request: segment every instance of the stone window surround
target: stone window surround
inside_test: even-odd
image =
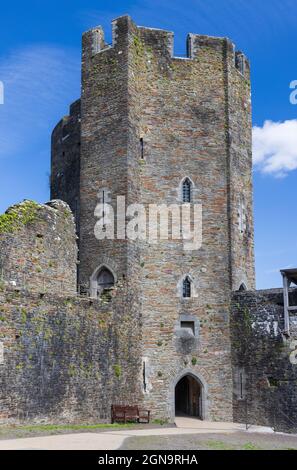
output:
[[[243,195],[241,195],[238,204],[238,211],[237,215],[238,221],[238,229],[241,236],[242,236],[246,233],[247,229],[247,209],[245,199]]]
[[[248,290],[246,282],[242,281],[243,282],[240,282],[239,286],[238,291],[246,291]]]
[[[115,271],[108,264],[104,263],[102,263],[94,270],[90,278],[90,297],[93,298],[97,298],[98,285],[97,280],[99,272],[104,268],[110,271],[112,274],[114,278],[114,283],[115,285],[117,281],[117,277]]]
[[[195,189],[195,185],[193,181],[190,176],[186,175],[181,180],[177,189],[178,197],[178,201],[181,203],[185,204],[183,201],[183,185],[186,180],[190,180],[189,181],[191,184],[191,203],[192,203],[194,199]]]
[[[198,297],[197,288],[196,281],[195,283],[193,276],[189,273],[185,273],[179,280],[177,286],[177,297],[182,298],[180,299],[186,302],[189,301],[194,298],[196,298]],[[189,297],[183,297],[183,283],[186,278],[188,278],[191,282],[191,296]]]
[[[180,330],[181,328],[182,330],[181,323],[182,322],[193,322],[194,324],[194,334],[195,338],[198,338],[200,333],[200,322],[197,317],[196,317],[193,315],[185,314],[181,314],[179,317],[178,323],[176,328]]]

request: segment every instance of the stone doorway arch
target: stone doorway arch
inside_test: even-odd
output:
[[[184,370],[182,374],[181,374],[174,380],[172,388],[172,414],[174,418],[177,416],[185,416],[197,418],[203,420],[208,420],[207,403],[207,385],[203,378],[199,374],[195,373],[191,370]]]

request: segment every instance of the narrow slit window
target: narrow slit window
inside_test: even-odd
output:
[[[183,297],[186,298],[190,298],[191,296],[191,279],[190,281],[189,277],[186,277],[183,282]]]
[[[141,159],[144,159],[144,142],[143,138],[140,138],[140,153]]]
[[[243,399],[244,398],[243,389],[243,375],[241,371],[240,374],[240,399]]]
[[[146,379],[146,365],[144,361],[143,363],[143,388],[145,393],[147,388]]]
[[[182,198],[184,203],[190,203],[192,198],[192,186],[191,181],[187,178],[183,181],[182,190]]]

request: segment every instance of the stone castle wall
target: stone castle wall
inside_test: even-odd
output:
[[[236,310],[232,313],[233,351],[230,336],[230,293],[243,285],[254,288],[253,231],[251,172],[251,117],[249,63],[228,39],[189,34],[187,41],[187,58],[174,57],[173,32],[136,26],[128,16],[113,21],[113,44],[106,45],[101,27],[94,28],[83,35],[82,73],[82,97],[70,107],[70,114],[57,125],[52,136],[52,164],[51,195],[67,202],[75,216],[79,243],[78,283],[88,289],[91,275],[104,264],[114,273],[116,285],[110,302],[78,297],[76,293],[76,261],[77,253],[74,224],[68,208],[59,201],[36,208],[17,223],[18,230],[0,235],[0,252],[4,274],[0,292],[1,394],[1,415],[3,420],[88,421],[108,420],[111,403],[138,403],[151,410],[153,418],[173,421],[175,385],[187,373],[200,383],[202,398],[202,418],[215,420],[243,419],[242,403],[234,403],[233,384],[239,365],[250,360],[237,346],[236,337],[241,335],[241,326],[234,322]],[[111,203],[116,214],[117,196],[124,196],[127,204],[143,203],[147,213],[149,204],[181,204],[181,184],[186,176],[192,181],[193,204],[202,204],[202,248],[186,251],[182,241],[160,240],[156,243],[148,240],[114,239],[98,240],[93,233],[99,214],[94,211],[99,202]],[[187,274],[192,282],[192,298],[182,297],[182,281]],[[194,336],[181,328],[184,321],[194,324]]]
[[[102,28],[95,28],[83,35],[81,118],[80,235],[80,283],[87,285],[92,274],[100,265],[105,264],[115,273],[117,279],[128,278],[138,296],[137,302],[143,319],[142,361],[145,372],[144,403],[162,417],[173,419],[174,397],[174,383],[187,370],[191,370],[208,388],[209,401],[205,405],[209,418],[230,419],[232,412],[232,384],[228,308],[231,288],[243,278],[245,283],[254,286],[252,229],[241,244],[245,235],[235,235],[239,230],[238,200],[229,189],[236,181],[240,190],[245,192],[247,216],[252,227],[251,192],[250,89],[248,64],[243,55],[245,69],[240,72],[232,43],[225,39],[189,34],[187,46],[188,58],[173,57],[173,34],[167,31],[137,27],[129,17],[121,17],[113,22],[113,45],[106,45]],[[104,199],[116,208],[116,196],[125,196],[127,205],[140,202],[146,206],[150,204],[176,204],[181,202],[181,180],[188,176],[193,183],[193,202],[203,206],[203,245],[201,250],[186,253],[182,243],[169,241],[154,244],[147,241],[115,240],[97,240],[94,235],[96,204]],[[199,337],[187,352],[180,346],[176,336],[182,316],[190,317],[201,325]],[[182,300],[180,289],[182,277],[187,274],[192,277],[196,296],[188,301]],[[242,259],[247,272],[238,271]],[[237,174],[232,168],[234,158],[238,169]]]
[[[202,249],[186,252],[182,242],[162,241],[156,244],[145,243],[141,244],[142,276],[143,354],[145,359],[148,385],[144,400],[147,406],[173,419],[174,411],[174,386],[179,378],[187,372],[199,378],[206,390],[203,414],[210,419],[227,420],[232,418],[232,385],[228,310],[233,271],[230,258],[231,238],[228,214],[232,211],[230,204],[230,166],[228,142],[228,115],[232,113],[228,106],[226,80],[234,76],[234,93],[249,93],[249,72],[242,78],[234,65],[233,46],[228,40],[191,34],[188,38],[188,58],[178,58],[173,55],[173,33],[145,28],[132,28],[130,42],[129,118],[134,131],[130,133],[129,150],[133,179],[139,184],[139,200],[145,204],[177,204],[181,202],[180,184],[183,178],[189,177],[193,183],[193,204],[202,204]],[[180,335],[180,323],[184,317],[190,318],[201,326],[193,343],[186,347]],[[195,293],[192,299],[183,299],[179,287],[183,278],[188,273],[193,280]],[[240,118],[250,124],[250,108],[245,108]],[[140,157],[139,138],[143,138],[144,160]],[[244,171],[250,174],[250,162],[246,162]],[[245,141],[247,160],[250,143]],[[242,248],[238,243],[234,248],[238,253]]]
[[[0,257],[1,261],[0,306],[0,422],[91,422],[110,421],[110,408],[112,403],[140,402],[141,364],[140,340],[141,336],[139,309],[135,307],[135,295],[128,283],[119,281],[109,296],[101,300],[77,296],[77,240],[73,216],[67,204],[61,201],[51,201],[45,205],[37,204],[31,201],[25,201],[10,208],[0,219]]]
[[[70,107],[70,112],[68,116],[64,116],[62,120],[58,123],[52,133],[51,142],[51,199],[60,199],[66,202],[70,207],[75,217],[77,232],[79,232],[79,226],[80,196],[79,192],[80,184],[80,161],[81,133],[80,100],[76,100]]]
[[[138,313],[127,308],[131,303],[131,290],[122,285],[114,291],[112,301],[107,303],[69,296],[59,297],[55,295],[16,290],[11,288],[0,289],[0,423],[31,422],[29,423],[87,423],[110,422],[110,406],[115,403],[138,403],[140,394],[137,376],[140,369],[139,360],[139,322]]]
[[[232,320],[231,325],[232,337],[232,356],[234,383],[234,394],[233,399],[234,421],[243,423],[264,425],[274,427],[277,431],[290,432],[297,432],[297,396],[296,392],[297,380],[297,317],[291,314],[290,322],[291,334],[289,338],[283,336],[284,324],[283,295],[281,290],[269,290],[265,291],[244,292],[234,294],[232,306]],[[291,305],[296,305],[297,299],[297,290],[291,290]]]

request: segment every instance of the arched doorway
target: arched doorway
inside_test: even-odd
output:
[[[198,418],[203,420],[202,401],[202,387],[198,380],[193,376],[188,374],[182,377],[176,385],[175,388],[175,416],[189,416]]]

